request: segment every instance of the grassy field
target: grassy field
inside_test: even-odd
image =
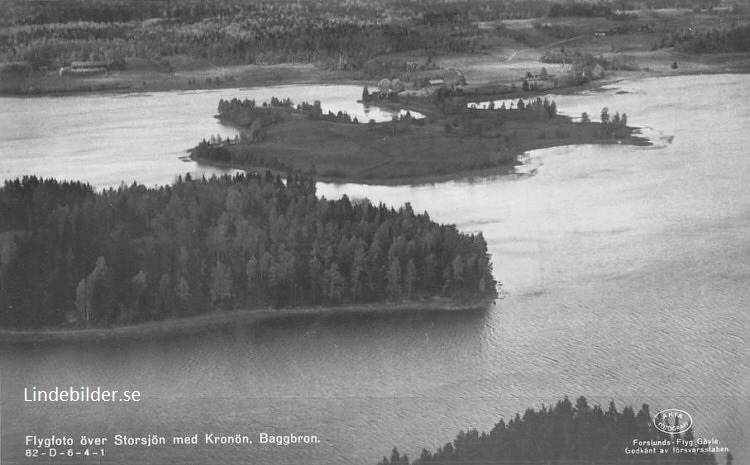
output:
[[[0,94],[15,95],[60,94],[109,91],[130,92],[145,92],[179,90],[248,87],[293,84],[337,82],[350,82],[352,77],[342,72],[317,69],[310,64],[249,65],[218,67],[181,56],[182,57],[169,57],[175,66],[166,67],[162,64],[140,60],[122,71],[111,71],[103,74],[84,77],[60,76],[56,71],[38,72],[30,76],[0,76]]]

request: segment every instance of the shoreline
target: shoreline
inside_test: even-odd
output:
[[[517,141],[513,144],[505,138],[504,150],[487,146],[489,138],[466,134],[450,137],[430,127],[410,129],[406,135],[394,133],[393,140],[400,139],[402,144],[395,147],[385,138],[374,140],[363,128],[373,129],[371,124],[342,125],[335,122],[317,121],[306,118],[293,119],[269,129],[269,134],[260,143],[245,142],[224,146],[232,153],[227,161],[204,155],[200,145],[186,150],[186,158],[200,165],[258,173],[269,171],[275,175],[285,176],[290,173],[304,174],[319,182],[334,184],[357,184],[381,186],[413,186],[493,176],[513,175],[517,166],[521,165],[518,158],[534,150],[575,145],[617,145],[652,146],[653,142],[641,134],[638,127],[626,126],[608,135],[595,134],[578,126],[599,128],[599,123],[576,124],[569,115],[559,115],[551,119],[552,125],[543,126],[536,122],[512,125],[513,121],[508,124],[508,134],[512,132]],[[376,156],[384,156],[386,150],[401,150],[400,171],[390,170],[372,173],[371,167],[355,157],[349,170],[337,169],[321,152],[347,155],[344,145],[353,140],[359,148],[366,150],[377,147]],[[429,98],[424,96],[408,96],[397,101],[375,101],[373,105],[388,108],[401,108],[420,112],[429,120],[441,122],[446,117],[429,104]],[[457,140],[479,153],[486,153],[488,157],[499,154],[501,158],[490,163],[452,164],[447,152],[440,150]],[[404,169],[407,163],[417,165],[424,162],[423,150],[410,146],[404,139],[407,135],[422,141],[420,147],[427,147],[425,138],[441,141],[439,147],[431,147],[432,163],[441,167],[433,171]],[[561,89],[571,94],[602,91],[601,87],[615,84],[625,79],[609,79]],[[305,148],[309,149],[304,160],[320,168],[320,172],[311,173],[299,164],[298,157],[287,158],[279,154],[280,147],[296,152]],[[240,130],[246,129],[247,123],[214,115],[222,123]],[[376,168],[390,164],[394,158],[387,156]],[[542,94],[538,92],[531,92],[521,98],[531,99]],[[310,134],[311,138],[300,141],[299,134]],[[264,158],[274,160],[276,164],[264,163]],[[260,158],[247,157],[251,146],[253,155]],[[562,123],[563,133],[549,133],[553,130],[559,131]],[[528,133],[539,130],[541,135]],[[373,126],[382,126],[389,123],[378,123]],[[479,98],[498,98],[488,95]],[[320,134],[326,134],[321,141]],[[500,140],[496,134],[493,140]]]
[[[171,92],[266,87],[292,85],[374,85],[376,81],[358,79],[346,72],[317,69],[313,64],[297,63],[287,63],[270,65],[240,65],[221,67],[211,67],[190,71],[174,72],[170,73],[138,70],[115,71],[96,76],[80,77],[58,77],[54,72],[28,78],[0,78],[0,96],[11,97],[79,96],[93,94],[135,94],[157,92]]]
[[[357,184],[376,186],[416,186],[497,176],[507,176],[516,174],[514,171],[516,167],[522,165],[518,158],[532,151],[557,147],[584,145],[625,145],[643,147],[653,146],[653,142],[638,133],[639,127],[629,127],[629,132],[628,136],[617,138],[606,138],[591,140],[549,139],[535,140],[524,147],[519,147],[517,153],[513,154],[509,159],[498,165],[439,174],[408,175],[397,177],[382,177],[354,178],[345,176],[335,177],[320,175],[313,175],[315,181],[334,185]],[[186,158],[200,165],[245,171],[262,173],[268,171],[275,175],[286,176],[289,172],[264,166],[244,165],[239,163],[211,160],[200,157],[194,155],[192,149],[188,149]]]
[[[436,299],[424,301],[409,301],[394,303],[364,304],[354,304],[328,307],[318,306],[275,309],[267,308],[252,310],[234,310],[226,312],[219,311],[207,314],[108,328],[16,330],[0,329],[0,346],[11,344],[68,342],[110,341],[117,339],[132,339],[161,338],[180,335],[195,334],[241,326],[246,327],[260,322],[304,316],[325,317],[340,315],[383,315],[402,312],[468,312],[485,310],[493,304],[496,298],[484,298],[462,303],[451,299]]]
[[[349,71],[320,69],[309,63],[281,63],[283,64],[216,66],[191,70],[175,71],[170,73],[136,69],[108,72],[104,75],[84,77],[60,77],[54,72],[23,78],[6,77],[0,78],[0,97],[76,96],[92,94],[117,94],[211,90],[266,87],[290,85],[350,85],[375,87],[378,79],[364,79]],[[570,94],[593,90],[620,80],[693,75],[738,74],[750,74],[750,54],[740,52],[732,54],[691,55],[675,53],[672,57],[683,63],[678,69],[652,69],[648,66],[637,70],[610,70],[604,79],[578,85],[518,93],[518,96],[531,97],[547,93]],[[471,85],[486,86],[487,82],[472,82]],[[648,63],[649,54],[642,57]]]
[[[317,183],[321,183],[338,185],[355,184],[374,186],[417,186],[464,180],[475,178],[483,178],[495,175],[500,176],[513,175],[513,169],[521,164],[516,159],[498,166],[432,176],[428,175],[398,178],[387,178],[379,179],[375,178],[365,179],[349,179],[329,177],[317,175],[312,178]],[[261,173],[269,171],[274,175],[286,176],[288,172],[264,167],[244,167],[227,162],[221,162],[188,156],[188,159],[196,163],[215,167]],[[527,152],[516,155],[517,158]]]
[[[355,184],[374,186],[419,186],[449,182],[456,182],[467,181],[478,178],[486,178],[498,176],[523,175],[514,172],[515,167],[523,165],[517,158],[532,151],[560,147],[590,145],[625,145],[641,147],[654,146],[648,138],[632,135],[627,138],[633,140],[628,143],[622,143],[620,139],[598,143],[585,142],[581,143],[553,144],[530,148],[514,155],[514,159],[497,166],[437,175],[406,176],[399,178],[386,178],[380,179],[376,178],[362,179],[336,178],[317,175],[313,177],[316,182],[338,185]],[[274,175],[286,176],[287,172],[269,168],[244,166],[227,162],[220,162],[189,156],[188,159],[202,165],[222,168],[261,173],[269,171]],[[633,130],[641,129],[637,127]]]

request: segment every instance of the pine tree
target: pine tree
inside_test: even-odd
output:
[[[105,277],[109,271],[104,257],[99,256],[95,266],[91,273],[80,281],[76,290],[76,308],[78,312],[80,320],[87,326],[96,320],[97,311],[102,310],[101,305],[107,305],[103,298],[97,299],[96,296],[98,289],[103,283]]]
[[[350,286],[353,299],[358,300],[362,295],[365,288],[367,259],[364,247],[364,242],[360,240],[356,245],[351,266],[350,279]]]
[[[173,297],[170,276],[165,272],[160,278],[158,290],[158,302],[157,306],[160,315],[170,315],[173,301]]]
[[[211,300],[215,303],[221,303],[222,300],[231,297],[232,282],[232,278],[229,271],[222,261],[217,261],[211,274],[211,280],[210,291]]]
[[[402,277],[401,266],[399,258],[393,255],[389,260],[388,270],[386,276],[386,291],[389,298],[398,299],[401,297],[402,287]]]
[[[180,276],[175,285],[174,292],[175,297],[177,297],[181,303],[185,304],[189,297],[189,286],[184,276]]]
[[[609,111],[607,107],[604,107],[601,112],[600,119],[601,117],[601,123],[607,124],[610,122]]]
[[[409,259],[406,270],[404,278],[404,289],[407,297],[412,298],[414,295],[414,291],[418,277],[417,272],[416,266],[413,259]]]
[[[333,263],[326,272],[326,296],[331,303],[339,303],[344,293],[344,286],[345,282],[339,270],[338,264]]]

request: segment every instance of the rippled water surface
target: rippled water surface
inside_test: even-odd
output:
[[[145,343],[93,343],[4,348],[1,356],[3,459],[18,459],[22,435],[71,432],[190,434],[198,432],[317,433],[324,442],[318,446],[139,450],[111,448],[112,462],[145,463],[375,463],[395,445],[412,457],[452,439],[460,428],[486,429],[528,407],[554,402],[564,395],[585,395],[594,403],[649,404],[652,411],[675,407],[692,413],[698,436],[715,437],[734,452],[736,464],[750,460],[750,392],[747,339],[750,292],[750,134],[750,76],[728,76],[682,77],[623,82],[601,93],[554,98],[562,113],[598,115],[602,107],[624,113],[655,142],[655,147],[591,146],[558,148],[531,152],[516,176],[406,187],[319,184],[319,193],[331,198],[345,194],[397,206],[407,201],[439,222],[456,223],[461,230],[484,233],[493,256],[496,278],[503,283],[505,296],[487,311],[466,314],[416,313],[380,316],[347,316],[271,321],[253,327]],[[210,113],[221,93],[180,95],[75,97],[24,100],[18,116],[1,107],[0,122],[25,117],[24,135],[5,134],[0,142],[0,174],[17,176],[19,167],[48,176],[81,177],[98,185],[115,185],[131,176],[149,183],[168,182],[183,171],[199,169],[174,162],[183,146],[144,154],[136,149],[138,129],[120,131],[128,140],[100,138],[94,130],[84,134],[106,149],[69,150],[69,140],[58,151],[55,140],[95,100],[143,99],[142,117],[165,133],[180,132],[185,141],[218,132]],[[29,406],[18,400],[24,386],[82,385],[141,389],[145,400],[139,405]],[[102,135],[109,125],[141,127],[138,118],[118,118],[116,113],[102,120]],[[189,130],[174,127],[170,115],[183,109],[182,120]],[[26,114],[42,102],[50,108],[43,115]],[[126,164],[119,155],[132,151],[139,162]],[[49,148],[25,156],[24,146]],[[194,101],[206,98],[205,111],[197,111]]]

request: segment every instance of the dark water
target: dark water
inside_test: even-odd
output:
[[[109,447],[105,463],[375,463],[395,445],[414,458],[423,447],[434,448],[452,439],[460,428],[486,429],[528,407],[555,402],[563,395],[586,395],[592,403],[649,404],[652,411],[675,407],[693,414],[696,436],[715,438],[732,450],[737,464],[749,461],[750,393],[747,340],[750,270],[750,192],[749,122],[750,76],[683,77],[626,82],[603,93],[555,98],[561,111],[597,115],[603,106],[625,113],[657,143],[653,148],[583,146],[533,151],[517,176],[408,187],[318,185],[325,196],[367,197],[396,206],[408,201],[437,221],[457,223],[461,230],[483,233],[493,254],[496,278],[504,283],[505,297],[485,311],[465,314],[432,313],[287,319],[203,335],[135,343],[98,343],[3,347],[0,357],[2,397],[2,463],[23,460],[23,436],[30,434],[172,435],[242,433],[256,440],[259,432],[316,434],[322,442],[316,445],[278,446]],[[144,400],[139,404],[38,406],[19,401],[24,386],[40,387],[78,385],[142,390]],[[88,179],[99,185],[111,183],[106,156]],[[167,182],[180,172],[166,169],[151,182]],[[63,169],[50,154],[43,164]],[[152,109],[149,117],[161,121],[162,115]]]

